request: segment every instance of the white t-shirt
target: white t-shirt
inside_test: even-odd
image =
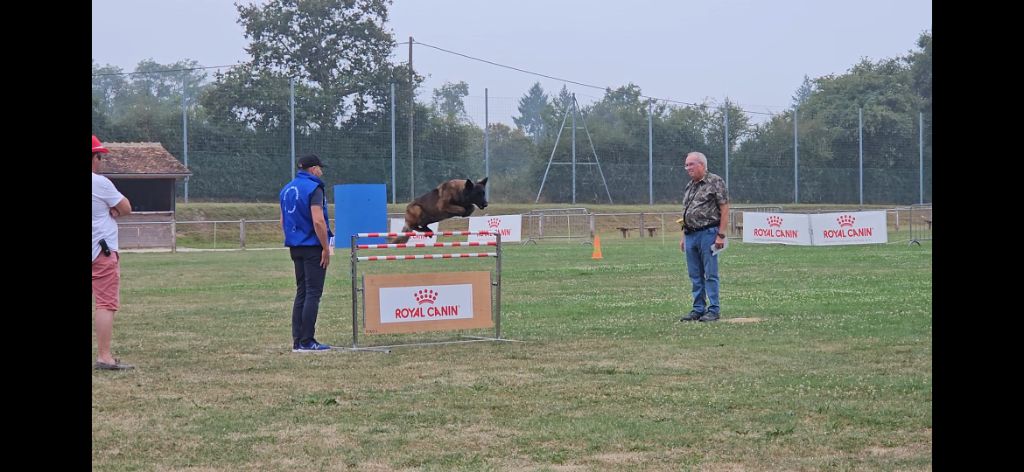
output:
[[[92,188],[92,258],[94,262],[102,250],[99,244],[100,239],[105,240],[110,250],[118,251],[118,228],[116,222],[109,212],[110,208],[116,206],[121,200],[125,198],[108,178],[93,173]]]

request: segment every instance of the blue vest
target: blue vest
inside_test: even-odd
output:
[[[280,206],[283,217],[283,230],[285,237],[284,245],[289,247],[304,246],[321,246],[314,229],[310,205],[310,199],[317,187],[324,189],[324,184],[319,178],[305,171],[299,171],[296,175],[295,179],[284,186],[279,195]],[[326,222],[328,239],[333,236],[330,226],[327,208],[326,190],[324,190],[324,199],[321,203],[325,222]]]

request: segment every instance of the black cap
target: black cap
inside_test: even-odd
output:
[[[313,154],[309,154],[300,158],[298,161],[298,168],[303,169],[307,169],[314,166],[327,167],[320,159],[317,155]]]

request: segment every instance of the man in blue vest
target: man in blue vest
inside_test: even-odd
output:
[[[279,195],[282,228],[285,239],[284,243],[290,250],[290,256],[294,265],[296,281],[296,293],[292,314],[293,352],[313,352],[330,350],[331,346],[319,343],[314,337],[319,305],[325,282],[326,271],[330,261],[329,238],[334,237],[329,225],[325,187],[321,179],[324,165],[317,155],[310,154],[299,159],[298,164],[299,171],[294,180],[285,185]]]

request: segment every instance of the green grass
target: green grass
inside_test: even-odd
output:
[[[390,354],[366,352],[290,353],[290,308],[294,289],[290,262],[284,250],[186,253],[124,253],[122,304],[115,326],[114,352],[137,367],[136,371],[93,373],[93,470],[620,470],[928,470],[932,469],[931,243],[819,247],[734,244],[721,256],[723,319],[759,318],[759,323],[679,323],[678,318],[688,310],[689,285],[677,240],[602,238],[603,260],[593,261],[591,245],[548,243],[504,247],[502,334],[524,343],[484,343],[394,348]],[[347,251],[332,260],[316,333],[321,342],[351,345],[351,303]],[[494,266],[491,260],[361,263],[365,273],[481,270]],[[451,332],[359,337],[361,345],[451,339]]]

